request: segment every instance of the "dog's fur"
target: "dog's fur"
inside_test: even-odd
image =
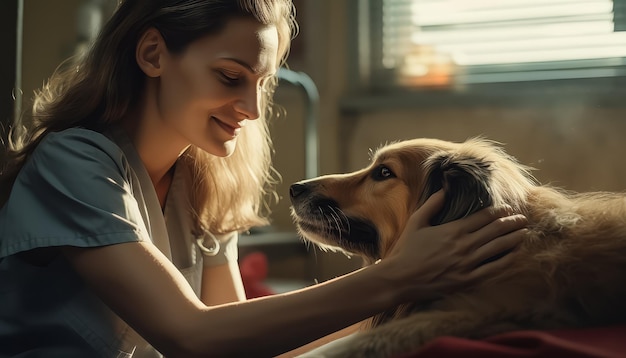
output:
[[[402,231],[408,218],[433,193],[444,187],[446,198],[445,208],[431,223],[435,225],[466,216],[484,207],[507,204],[528,217],[530,233],[516,253],[516,263],[506,270],[469,288],[429,303],[407,304],[373,318],[373,328],[361,333],[340,351],[337,356],[386,357],[414,350],[436,337],[446,335],[476,339],[507,331],[527,329],[547,329],[609,325],[626,321],[626,194],[604,192],[574,193],[538,183],[531,174],[531,170],[506,153],[498,143],[473,137],[462,144],[433,139],[416,139],[389,144],[377,150],[369,167],[349,174],[329,175],[293,184],[291,188],[292,216],[302,236],[323,247],[337,248],[363,257],[367,264],[385,257]]]

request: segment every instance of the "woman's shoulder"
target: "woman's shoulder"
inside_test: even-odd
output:
[[[109,138],[103,134],[86,128],[75,127],[56,132],[49,133],[44,137],[36,150],[48,149],[49,147],[72,148],[79,148],[83,149],[91,147],[97,149],[108,152],[121,152],[120,148]]]
[[[123,152],[117,144],[111,139],[102,133],[83,128],[71,128],[60,131],[48,133],[41,141],[37,147],[33,152],[32,156],[33,161],[43,164],[53,165],[57,167],[83,165],[101,165],[108,166],[112,164],[120,169],[126,166],[126,162]]]
[[[92,247],[147,239],[148,232],[142,211],[135,197],[132,172],[122,151],[114,142],[101,133],[79,128],[75,128],[47,134],[39,143],[18,174],[6,204],[0,210],[0,258],[39,247],[66,246]]]
[[[95,131],[81,128],[72,128],[61,131],[49,133],[41,141],[27,160],[17,176],[16,183],[24,182],[31,183],[41,182],[47,185],[58,183],[68,189],[75,186],[71,191],[95,191],[102,186],[103,182],[110,181],[122,186],[130,185],[133,175],[132,169],[122,149],[112,140],[103,134]]]

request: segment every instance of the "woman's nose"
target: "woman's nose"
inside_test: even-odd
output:
[[[236,103],[236,108],[237,112],[247,119],[252,120],[257,120],[260,116],[260,111],[261,97],[263,92],[262,88],[258,86],[254,86],[254,88],[248,89]]]

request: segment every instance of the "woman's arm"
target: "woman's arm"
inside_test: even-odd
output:
[[[63,251],[73,265],[103,301],[156,348],[168,357],[239,356],[273,356],[298,347],[367,318],[391,306],[410,300],[427,299],[463,285],[467,281],[479,279],[510,264],[511,254],[474,270],[469,269],[485,259],[507,249],[513,248],[521,241],[523,234],[519,229],[526,224],[522,216],[501,217],[507,214],[503,211],[491,212],[484,210],[464,219],[434,227],[427,224],[433,212],[444,200],[434,195],[411,220],[391,258],[374,265],[326,282],[294,292],[208,308],[197,298],[180,273],[154,245],[144,242],[119,244],[95,248],[64,247]]]
[[[151,243],[140,242],[119,244],[89,249],[70,247],[63,249],[76,269],[86,280],[102,300],[158,350],[169,357],[238,356],[272,356],[292,349],[363,319],[393,304],[395,300],[391,287],[381,288],[381,270],[362,270],[299,292],[277,295],[243,302],[211,307],[207,307],[197,298],[180,273]]]
[[[246,296],[242,280],[237,261],[229,261],[228,263],[215,266],[206,266],[203,268],[201,288],[201,299],[204,304],[208,306],[213,306],[231,302],[244,301]]]

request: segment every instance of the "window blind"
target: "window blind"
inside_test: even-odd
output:
[[[373,69],[393,75],[393,83],[409,87],[460,86],[473,84],[610,77],[626,76],[626,36],[624,16],[625,0],[382,0],[382,4],[371,9],[371,14],[381,18],[380,55],[371,57],[378,60]]]

